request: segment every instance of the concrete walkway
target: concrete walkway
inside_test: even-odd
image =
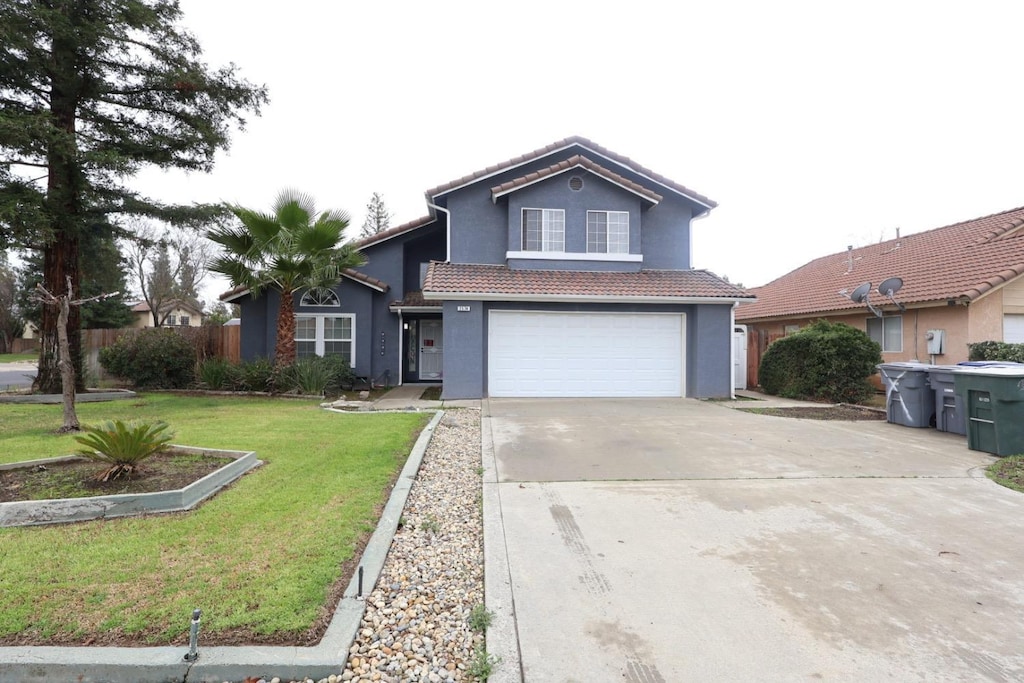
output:
[[[632,683],[775,680],[865,681],[870,680],[1023,680],[1024,664],[1024,496],[986,480],[981,469],[996,459],[967,449],[962,436],[877,422],[822,422],[753,414],[695,400],[538,400],[492,399],[483,401],[485,548],[488,607],[498,615],[488,634],[488,649],[504,658],[491,682],[625,681]]]
[[[392,389],[375,401],[373,406],[373,410],[436,410],[444,408],[477,408],[481,405],[479,400],[425,400],[421,398],[426,389],[441,385],[421,384],[406,384]]]

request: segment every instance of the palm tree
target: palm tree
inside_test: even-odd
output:
[[[225,275],[234,287],[245,286],[255,298],[265,287],[280,293],[274,364],[281,366],[294,362],[296,354],[295,333],[294,294],[301,289],[331,288],[339,282],[344,269],[360,266],[365,260],[352,244],[341,240],[350,220],[345,212],[333,210],[317,213],[313,199],[308,195],[286,188],[276,199],[270,214],[234,205],[226,206],[239,219],[241,225],[221,227],[207,233],[208,238],[222,247],[224,253],[210,263],[209,270]]]

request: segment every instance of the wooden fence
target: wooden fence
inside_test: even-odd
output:
[[[747,388],[755,388],[759,386],[759,377],[758,373],[761,359],[770,344],[785,335],[778,333],[770,333],[763,329],[759,329],[751,324],[748,328],[748,335],[747,382]]]
[[[170,327],[166,328],[184,336],[194,344],[200,361],[214,357],[219,357],[234,362],[241,361],[240,349],[241,327],[237,326]],[[141,330],[130,328],[121,329],[94,329],[82,330],[82,343],[86,361],[87,372],[97,379],[111,379],[100,366],[98,358],[100,349],[114,344],[118,339],[126,334],[136,333]]]

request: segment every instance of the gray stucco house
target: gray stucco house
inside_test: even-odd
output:
[[[718,397],[732,394],[732,339],[735,305],[755,297],[709,272],[691,269],[691,222],[717,206],[712,200],[581,137],[572,137],[426,191],[428,215],[357,242],[368,261],[358,271],[350,270],[333,292],[307,292],[295,296],[299,354],[346,354],[357,373],[382,383],[443,382],[444,399],[510,396],[665,396]],[[255,299],[244,290],[225,293],[221,299],[241,304],[243,359],[272,355],[278,302],[271,291]]]

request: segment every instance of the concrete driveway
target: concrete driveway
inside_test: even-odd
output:
[[[489,648],[504,658],[491,681],[515,681],[521,674],[525,681],[662,683],[701,681],[1022,680],[1024,665],[1024,496],[988,481],[980,470],[995,459],[967,449],[964,437],[873,422],[820,422],[743,413],[720,404],[687,400],[544,400],[494,399],[483,401],[488,606],[499,615],[488,635]]]

